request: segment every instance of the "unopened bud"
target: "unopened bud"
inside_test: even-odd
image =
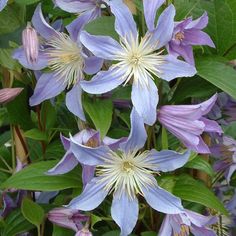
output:
[[[75,236],[93,236],[91,232],[86,228],[83,228],[83,229],[77,232]]]
[[[0,89],[0,104],[4,104],[11,101],[17,96],[20,94],[23,89],[24,88],[3,88],[5,89]]]
[[[23,48],[24,48],[25,55],[27,59],[28,63],[36,63],[38,58],[39,48],[39,43],[37,34],[36,30],[32,27],[30,23],[28,23],[26,29],[23,30],[22,35]]]

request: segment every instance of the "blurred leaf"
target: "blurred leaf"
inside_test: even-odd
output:
[[[97,130],[100,131],[101,137],[103,138],[107,133],[111,125],[113,110],[112,100],[108,100],[94,99],[94,100],[87,98],[89,99],[85,99],[84,104],[83,103],[86,112],[87,112],[94,124]]]
[[[11,49],[0,49],[0,64],[5,67],[12,70],[18,65],[17,61],[12,58],[12,54],[13,50]]]
[[[155,236],[158,234],[156,232],[152,231],[149,231],[141,233],[141,236]]]
[[[103,236],[120,236],[120,231],[112,231],[108,232],[102,235]],[[131,234],[128,236],[137,236],[135,234]]]
[[[59,161],[43,161],[41,162],[32,164],[22,170],[11,176],[8,180],[1,184],[1,188],[13,188],[26,190],[43,191],[52,191],[61,190],[69,188],[77,188],[82,187],[80,172],[78,168],[76,168],[68,173],[63,175],[51,176],[46,175],[45,172],[55,166]]]
[[[6,132],[1,133],[0,138],[0,148],[2,146],[11,139],[11,135],[10,131],[6,131]]]
[[[184,167],[193,169],[197,169],[205,172],[210,176],[212,177],[214,176],[214,172],[210,164],[205,160],[199,156],[197,156],[197,157],[187,163]]]
[[[163,188],[170,192],[172,192],[176,182],[177,178],[176,176],[172,175],[161,175],[163,176],[158,176],[157,179],[158,185]]]
[[[30,113],[28,107],[28,100],[27,91],[24,89],[21,93],[21,94],[17,96],[14,100],[10,102],[6,105],[8,112],[10,121],[12,124],[16,124],[20,125],[22,129],[26,130],[32,128],[33,124],[31,120]]]
[[[60,227],[54,224],[53,227],[53,232],[52,236],[74,236],[75,234],[73,230],[72,232],[72,230]]]
[[[102,220],[99,216],[92,214],[91,215],[91,229],[94,230],[94,225],[98,222],[102,221]]]
[[[29,5],[40,1],[38,0],[15,0],[16,3],[23,5]]]
[[[1,11],[0,18],[0,34],[6,34],[11,32],[15,30],[21,26],[24,22],[25,8],[17,4],[9,4]]]
[[[44,219],[44,210],[37,204],[31,200],[27,198],[24,198],[22,202],[21,209],[21,211],[24,217],[31,223],[38,227],[40,226]]]
[[[50,101],[47,101],[43,103],[41,111],[41,121],[45,127],[46,130],[48,130],[54,127],[57,118],[56,117],[57,114],[56,113],[55,107],[52,105]]]
[[[224,63],[217,58],[218,59],[209,57],[205,58],[201,57],[203,58],[197,58],[196,61],[196,66],[198,73],[198,75],[216,86],[233,97],[236,98],[236,71],[230,66],[225,63]]]
[[[15,236],[21,233],[26,232],[34,228],[34,225],[30,223],[25,219],[20,210],[21,209],[18,209],[13,211],[6,217],[5,224],[6,226],[3,231],[2,236]]]
[[[43,132],[38,129],[34,128],[34,129],[29,130],[24,133],[24,136],[31,139],[38,140],[42,140],[47,141],[48,139],[47,134]]]
[[[184,200],[201,204],[205,206],[216,210],[225,215],[228,215],[228,213],[224,206],[221,202],[214,194],[211,190],[207,188],[204,184],[199,181],[198,181],[187,175],[181,175],[176,182],[176,183],[173,189],[173,194],[179,197]]]
[[[232,122],[225,127],[224,132],[225,135],[228,135],[235,139],[236,139],[236,121],[235,121],[233,122]]]
[[[165,130],[164,126],[162,126],[161,141],[162,139],[162,149],[168,149],[168,138],[166,128]]]
[[[102,35],[109,36],[117,40],[119,40],[119,37],[114,28],[114,26],[115,18],[112,16],[104,16],[100,17],[95,20],[94,20],[86,25],[84,30],[93,35]]]

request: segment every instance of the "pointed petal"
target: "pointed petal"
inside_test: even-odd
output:
[[[133,108],[130,116],[131,124],[131,131],[129,136],[126,142],[122,143],[119,147],[127,153],[131,151],[136,151],[142,148],[146,142],[147,136],[143,120],[138,114],[134,108]]]
[[[46,39],[50,39],[52,37],[57,37],[58,35],[57,31],[54,29],[48,24],[44,18],[43,13],[42,15],[41,3],[39,3],[36,9],[32,18],[32,23],[37,32],[44,38]]]
[[[96,5],[95,1],[87,0],[86,1],[82,0],[72,0],[74,1],[68,0],[55,0],[56,5],[63,10],[70,13],[82,13],[89,10],[93,9],[97,6]]]
[[[125,39],[129,41],[127,42],[130,42],[137,38],[138,33],[137,30],[136,24],[134,20],[131,12],[127,6],[121,1],[111,1],[110,4],[111,10],[112,12],[115,16],[115,28],[116,32],[120,35],[120,37]]]
[[[85,63],[84,68],[84,72],[87,74],[91,75],[97,73],[102,67],[104,61],[102,61],[104,60],[95,56],[89,56],[91,57],[84,58]]]
[[[78,143],[72,136],[70,137],[71,143],[71,150],[79,162],[85,165],[94,166],[98,165],[102,165],[104,163],[104,159],[109,159],[109,155],[110,149],[106,146],[101,146],[93,148],[91,147],[85,146],[80,143]]]
[[[148,85],[139,83],[140,82],[134,82],[132,86],[132,92],[131,94],[132,102],[139,115],[143,118],[145,124],[152,125],[155,123],[156,119],[156,110],[159,98],[157,88],[155,84],[151,78],[148,78]]]
[[[199,141],[198,145],[194,146],[196,145],[192,145],[192,143],[184,142],[185,146],[192,150],[193,150],[198,153],[207,154],[211,153],[209,148],[205,143],[201,137],[201,136],[199,137]]]
[[[227,180],[229,184],[231,177],[236,170],[236,164],[234,164],[230,166],[227,174]]]
[[[115,56],[124,50],[123,49],[117,41],[116,41],[112,38],[108,36],[97,36],[91,35],[85,31],[82,31],[80,35],[80,39],[83,45],[93,53],[97,57],[109,60],[113,60],[117,57]]]
[[[89,93],[94,94],[100,94],[105,93],[112,90],[117,87],[124,82],[126,78],[123,76],[125,72],[124,72],[118,68],[114,68],[110,67],[111,68],[107,71],[103,71],[99,72],[89,81],[81,81],[80,84],[83,90]]]
[[[155,171],[160,171],[165,172],[172,171],[181,167],[184,165],[185,165],[189,158],[191,153],[190,151],[186,151],[186,152],[182,154],[174,151],[165,150],[159,152],[153,149],[154,150],[151,150],[147,157],[145,162],[149,164],[150,164],[151,167],[150,168]]]
[[[189,23],[186,27],[186,29],[192,29],[190,28],[198,29],[202,29],[206,27],[208,23],[208,17],[207,12],[204,12],[202,16],[195,20]]]
[[[193,235],[196,236],[203,236],[201,235],[208,236],[217,236],[217,235],[214,231],[214,230],[206,228],[194,226],[192,226],[190,230]]]
[[[105,136],[103,140],[103,143],[108,146],[111,150],[115,150],[119,148],[120,146],[120,144],[125,143],[123,142],[127,141],[127,137],[123,137],[119,139],[115,139]]]
[[[99,178],[93,178],[85,187],[82,193],[77,197],[72,200],[67,207],[74,209],[86,211],[89,211],[94,209],[100,205],[107,195],[108,193],[108,191],[104,189],[105,183],[103,182],[99,182]]]
[[[70,147],[70,139],[65,137],[65,136],[62,135],[62,133],[60,133],[60,139],[62,143],[65,150],[68,150]]]
[[[151,33],[153,33],[152,40],[153,41],[156,43],[158,43],[157,48],[157,49],[162,47],[166,45],[171,40],[174,28],[174,23],[175,9],[173,5],[171,4],[163,11],[158,20],[157,26],[155,30]]]
[[[18,60],[20,64],[26,68],[33,70],[41,70],[48,66],[48,60],[45,54],[41,51],[40,50],[38,56],[37,61],[32,63],[27,60],[23,47],[16,49],[13,53],[12,57],[17,60]]]
[[[202,31],[198,30],[190,29],[192,30],[185,30],[185,35],[184,42],[186,42],[186,44],[197,45],[207,45],[211,47],[215,48],[215,46],[213,42],[208,34]]]
[[[168,56],[164,56],[164,63],[160,65],[158,65],[158,69],[162,72],[158,75],[161,79],[168,81],[170,81],[178,77],[190,77],[194,76],[197,72],[195,67],[183,61],[179,60],[174,57],[170,55],[166,55]]]
[[[153,31],[155,27],[154,24],[155,24],[155,20],[157,11],[161,5],[166,1],[164,0],[143,0],[144,14],[147,26],[149,31]]]
[[[96,11],[96,7],[95,9],[90,10],[82,14],[73,21],[68,25],[66,27],[67,31],[69,32],[70,36],[71,37],[73,41],[77,41],[78,39],[79,34],[82,29],[83,31],[84,26],[89,22],[93,20],[98,17],[98,11]]]
[[[59,175],[67,173],[73,169],[74,169],[75,166],[78,165],[78,161],[71,152],[67,152],[58,164],[51,169],[46,172],[47,175]]]
[[[201,108],[202,112],[202,115],[205,115],[210,112],[213,107],[214,106],[217,99],[217,94],[214,94],[211,98],[199,104]]]
[[[149,189],[143,188],[142,189],[144,196],[144,197],[149,205],[154,209],[161,212],[168,214],[175,214],[182,213],[184,209],[181,203],[181,200],[177,197],[176,197],[167,191],[163,189],[158,186],[155,186]]]
[[[200,120],[204,122],[205,126],[204,131],[207,132],[216,132],[220,134],[224,132],[223,131],[221,127],[216,121],[210,120],[206,118],[202,117]]]
[[[120,197],[118,193],[115,193],[113,199],[111,209],[111,214],[113,219],[119,226],[121,230],[121,236],[125,236],[130,234],[134,228],[137,222],[139,209],[138,202],[137,198],[131,199],[127,196],[125,192],[124,191]]]
[[[33,106],[37,105],[46,100],[54,97],[61,93],[61,92],[65,89],[66,85],[63,80],[59,79],[57,79],[55,75],[52,73],[44,73],[46,74],[42,74],[42,75],[37,82],[34,92],[33,96],[31,96],[30,101],[30,105]]]
[[[84,121],[86,120],[85,117],[82,105],[82,91],[81,87],[78,82],[66,95],[66,105],[69,111],[71,112],[82,120]]]

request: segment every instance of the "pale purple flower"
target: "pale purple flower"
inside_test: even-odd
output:
[[[29,64],[30,63],[36,63],[38,58],[39,48],[39,43],[37,34],[36,30],[32,27],[30,23],[28,23],[26,29],[23,30],[22,35],[22,41],[25,54],[26,58]]]
[[[53,223],[62,227],[68,228],[74,230],[76,233],[77,231],[76,236],[79,234],[77,234],[82,228],[83,230],[83,226],[82,222],[85,222],[89,220],[89,217],[81,213],[77,210],[70,209],[66,208],[56,208],[48,212],[47,218]]]
[[[161,55],[163,50],[158,50],[166,45],[171,38],[174,26],[175,7],[171,5],[163,11],[159,18],[156,26],[154,26],[156,11],[164,1],[154,0],[144,0],[144,13],[148,30],[144,37],[139,40],[139,35],[136,24],[130,11],[126,5],[120,0],[109,2],[112,13],[115,15],[115,29],[120,37],[120,44],[112,38],[107,36],[95,36],[83,31],[81,32],[80,39],[84,46],[90,50],[96,56],[108,60],[117,62],[110,67],[108,71],[101,71],[94,76],[91,81],[82,81],[81,86],[87,92],[93,94],[100,94],[108,92],[122,84],[132,83],[132,91],[131,96],[132,102],[139,115],[144,118],[144,122],[151,125],[156,121],[156,108],[158,101],[158,93],[157,88],[154,82],[156,76],[162,79],[169,81],[177,77],[192,76],[196,73],[196,68],[170,55]]]
[[[94,148],[89,147],[82,145],[71,137],[71,150],[77,158],[82,164],[96,167],[96,176],[86,186],[81,194],[70,202],[68,208],[89,211],[94,209],[99,206],[108,194],[113,192],[113,199],[111,209],[111,215],[114,220],[120,227],[122,236],[126,236],[131,233],[138,219],[138,201],[137,194],[141,194],[146,200],[151,207],[158,211],[169,214],[176,214],[180,213],[184,210],[180,199],[158,186],[153,174],[157,174],[161,171],[165,172],[172,171],[183,166],[187,161],[190,155],[189,151],[182,154],[172,151],[164,151],[158,152],[154,149],[149,151],[138,152],[145,144],[147,136],[143,121],[134,108],[131,114],[131,131],[127,140],[119,145],[119,149],[115,151],[104,145]]]
[[[78,232],[77,232],[75,236],[92,236],[92,233],[88,230],[90,229],[84,228],[83,229]]]
[[[192,20],[192,16],[180,22],[175,22],[175,25],[173,33],[172,38],[168,44],[167,47],[169,53],[177,57],[182,56],[185,60],[187,62],[193,65],[194,65],[193,49],[192,48],[193,45],[207,45],[211,47],[215,47],[215,46],[209,35],[202,31],[202,29],[206,27],[208,23],[208,16],[206,12],[201,16],[201,17],[195,20]]]
[[[195,212],[189,210],[185,210],[183,213],[177,214],[171,214],[166,215],[163,222],[160,230],[158,236],[186,236],[190,235],[190,231],[194,236],[216,236],[216,234],[213,230],[209,228],[209,226],[216,223],[217,221],[217,217],[211,216],[205,216]]]
[[[2,11],[5,7],[7,4],[8,0],[0,0],[0,11]]]
[[[204,142],[201,136],[204,132],[210,132],[223,133],[221,128],[216,121],[213,121],[204,117],[212,108],[217,98],[217,94],[216,94],[206,101],[202,103],[194,105],[167,105],[160,107],[160,109],[157,116],[159,121],[163,126],[184,143],[185,146],[194,151],[200,153],[210,153],[208,146]]]
[[[3,104],[7,103],[11,101],[22,92],[23,88],[3,88],[5,89],[0,89],[0,104]]]
[[[77,22],[78,25],[80,25],[81,29],[85,26],[84,25],[93,20],[101,16],[101,6],[103,1],[101,0],[55,0],[55,5],[63,10],[67,12],[79,14]]]
[[[223,172],[228,182],[230,182],[231,177],[232,175],[236,170],[236,141],[232,138],[227,136],[223,136],[223,137],[218,139],[218,144],[213,145],[210,150],[213,156],[217,157],[217,161],[215,162],[214,167],[215,171],[219,172]]]
[[[103,61],[94,56],[90,56],[84,49],[78,39],[78,36],[81,29],[81,26],[77,24],[77,19],[66,27],[69,35],[56,30],[47,23],[43,16],[41,8],[41,4],[39,4],[36,9],[33,16],[32,21],[33,26],[42,39],[43,43],[39,47],[37,62],[28,61],[25,55],[24,48],[22,47],[18,49],[14,52],[13,58],[17,59],[24,67],[34,70],[40,70],[49,67],[52,71],[48,73],[43,73],[37,81],[33,96],[30,99],[30,105],[33,106],[39,104],[45,100],[52,98],[58,95],[66,88],[72,88],[66,95],[66,105],[70,111],[81,119],[85,120],[84,112],[83,112],[81,100],[82,90],[80,86],[80,82],[84,77],[84,72],[88,74],[94,74],[101,68]]]
[[[108,145],[112,150],[117,149],[120,143],[124,142],[127,138],[113,139],[105,136],[103,140],[101,140],[99,132],[92,129],[84,129],[77,134],[73,136],[73,140],[74,140],[82,145],[93,148],[98,147],[102,145]],[[54,167],[47,172],[48,175],[51,175],[64,174],[70,171],[76,166],[79,164],[79,159],[73,154],[71,146],[71,140],[61,135],[61,140],[66,151],[65,155],[64,156],[60,162]],[[94,177],[94,173],[95,167],[87,165],[82,165],[82,169],[83,169],[82,173],[83,185],[84,186]]]

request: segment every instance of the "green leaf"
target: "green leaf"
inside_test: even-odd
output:
[[[98,222],[102,221],[102,220],[99,216],[92,214],[91,217],[91,229],[94,230],[94,225]]]
[[[168,149],[168,137],[166,129],[165,130],[164,126],[162,126],[162,132],[161,136],[162,144],[162,149]]]
[[[152,231],[149,231],[141,233],[141,236],[155,236],[158,234],[156,232]]]
[[[116,231],[111,231],[104,234],[101,236],[120,236],[120,231],[114,230]],[[137,236],[135,234],[131,234],[128,236]]]
[[[29,130],[24,133],[24,135],[25,137],[30,138],[36,140],[42,140],[47,141],[48,139],[47,134],[43,132],[38,129],[34,128],[34,129]]]
[[[72,230],[60,227],[54,224],[53,227],[53,232],[52,236],[74,236],[75,234],[73,230],[72,232]]]
[[[5,67],[12,70],[15,69],[18,64],[17,61],[12,58],[12,54],[13,50],[11,49],[0,49],[0,64]]]
[[[78,168],[76,168],[72,171],[68,173],[63,175],[51,176],[46,175],[45,172],[55,166],[59,161],[43,161],[41,162],[32,164],[19,172],[11,176],[8,180],[1,184],[1,188],[13,188],[26,190],[43,191],[52,191],[61,190],[69,188],[78,188],[82,187],[80,172]]]
[[[86,99],[84,102],[84,106],[85,110],[88,114],[93,122],[97,130],[100,131],[101,137],[103,138],[107,133],[111,125],[113,110],[113,105],[111,100],[107,100],[97,99],[94,100],[90,99]]]
[[[40,0],[15,0],[16,3],[23,5],[29,5],[37,2]]]
[[[114,26],[115,18],[112,16],[102,16],[93,21],[89,23],[85,26],[85,30],[89,33],[93,35],[104,35],[109,36],[117,40],[119,40],[119,37],[114,28]]]
[[[214,176],[214,172],[210,164],[205,160],[199,156],[197,156],[197,157],[187,163],[184,167],[193,169],[197,169],[205,172],[210,176],[212,177]]]
[[[196,66],[198,73],[199,77],[200,76],[211,83],[230,95],[235,98],[236,98],[236,71],[230,66],[225,63],[219,58],[215,59],[215,58],[208,57],[206,58],[197,58],[196,61]]]
[[[219,199],[215,196],[213,192],[205,186],[202,182],[198,181],[187,175],[183,175],[178,178],[178,179],[173,189],[173,194],[179,197],[184,200],[198,203],[210,208],[215,209],[215,210],[220,212],[223,214],[228,215],[228,213],[224,206]]]
[[[14,236],[19,234],[30,230],[34,228],[34,225],[30,223],[25,219],[20,210],[21,209],[17,209],[17,210],[12,211],[7,217],[5,220],[5,224],[6,226],[3,231],[2,236]]]
[[[21,209],[21,211],[24,217],[31,223],[38,227],[41,225],[44,219],[44,210],[37,204],[31,200],[27,198],[24,198],[22,202]]]

